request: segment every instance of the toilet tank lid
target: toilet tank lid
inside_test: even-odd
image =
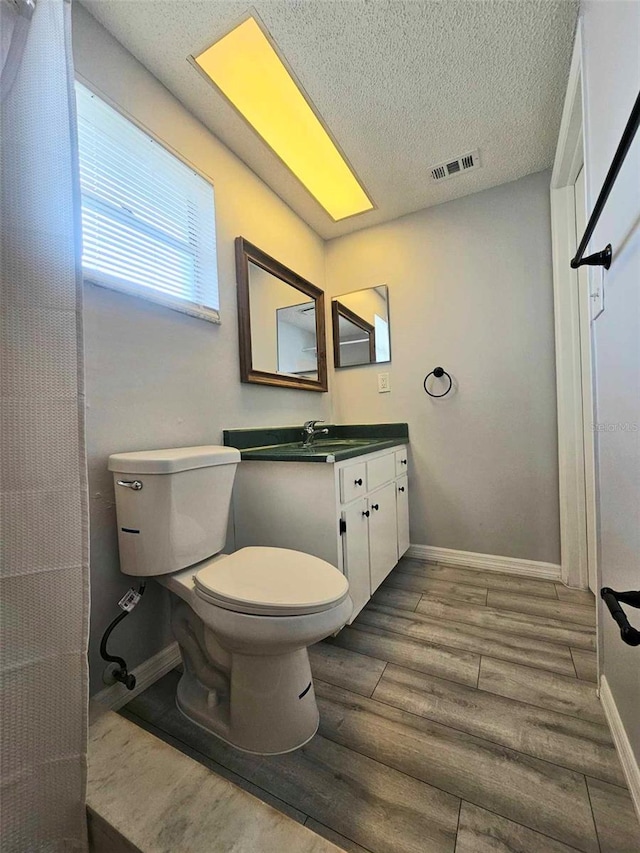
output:
[[[200,446],[118,453],[109,456],[108,469],[113,472],[133,474],[167,474],[199,468],[228,464],[237,464],[240,460],[240,452],[237,448],[213,445]]]

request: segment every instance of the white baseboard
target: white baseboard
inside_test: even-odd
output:
[[[136,678],[136,687],[132,690],[128,690],[122,683],[116,683],[105,688],[91,698],[112,710],[117,710],[152,684],[180,663],[181,659],[178,644],[174,642],[132,670]]]
[[[610,688],[605,675],[601,676],[599,694],[617,752],[621,762],[623,770],[639,821],[640,821],[640,767],[633,751]]]
[[[561,581],[561,565],[516,558],[462,551],[425,545],[411,544],[405,556],[415,559],[434,562],[455,566],[462,566],[480,569],[555,581]]]

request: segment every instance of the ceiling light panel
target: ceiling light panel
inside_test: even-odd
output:
[[[373,209],[372,203],[289,72],[254,18],[249,18],[195,58],[196,64],[301,182],[335,221]]]

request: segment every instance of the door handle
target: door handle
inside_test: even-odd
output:
[[[640,608],[640,591],[631,591],[619,592],[607,587],[603,587],[600,591],[601,596],[608,608],[611,615],[619,627],[622,640],[627,644],[631,646],[640,646],[640,630],[632,627],[624,611],[620,606],[620,602],[624,603],[632,607]]]

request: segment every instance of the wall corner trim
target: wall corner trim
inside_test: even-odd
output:
[[[624,774],[637,815],[640,822],[640,766],[632,748],[612,693],[605,675],[602,675],[600,681],[600,697],[608,724],[621,762]]]
[[[415,559],[457,566],[474,568],[555,581],[561,581],[561,565],[518,558],[493,555],[449,549],[426,545],[412,544],[406,553],[407,557]]]
[[[178,644],[173,642],[156,654],[149,658],[132,670],[136,678],[136,687],[132,690],[128,690],[123,684],[117,683],[106,687],[95,695],[91,697],[92,701],[98,702],[110,710],[116,711],[179,664],[181,660]]]

